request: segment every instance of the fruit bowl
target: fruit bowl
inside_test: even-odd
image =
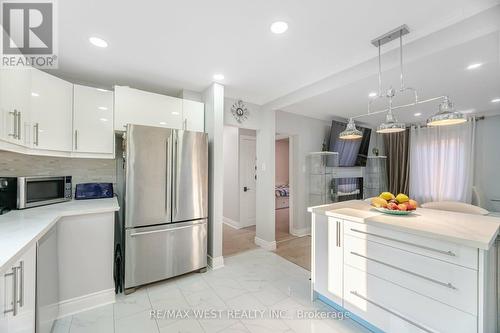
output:
[[[391,215],[409,215],[413,213],[414,211],[415,210],[409,211],[396,210],[392,210],[385,208],[381,208],[383,207],[378,208],[374,207],[374,209],[380,212]]]
[[[414,200],[410,199],[408,195],[400,193],[396,196],[389,192],[383,192],[377,197],[371,198],[371,205],[378,211],[386,214],[395,215],[408,215],[417,209],[418,203]]]

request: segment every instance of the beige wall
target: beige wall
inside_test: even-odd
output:
[[[284,139],[276,140],[275,149],[275,177],[276,179],[275,184],[278,185],[289,184],[289,139]]]
[[[27,155],[3,151],[0,151],[0,177],[49,175],[50,176],[73,176],[73,188],[77,183],[94,182],[109,182],[116,183],[116,179],[115,160],[105,159],[64,158]]]

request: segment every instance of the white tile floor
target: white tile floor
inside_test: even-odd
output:
[[[327,319],[323,320],[309,320],[290,318],[299,310],[333,311],[320,301],[310,302],[309,283],[309,272],[273,253],[256,249],[225,259],[225,268],[201,274],[195,273],[143,288],[128,296],[119,295],[116,303],[94,309],[58,320],[54,327],[53,333],[209,333],[276,333],[280,332],[295,333],[364,333],[368,331],[348,319],[344,320]],[[149,318],[151,309],[155,310],[180,309],[215,309],[226,315],[219,319],[154,319]],[[269,310],[286,310],[286,317],[279,319],[262,318],[258,319],[235,319],[227,316],[227,310],[265,310],[267,315]]]

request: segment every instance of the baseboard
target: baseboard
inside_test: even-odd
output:
[[[59,302],[59,314],[58,318],[61,318],[94,308],[105,305],[110,304],[115,302],[115,289],[109,289],[90,294],[66,300]]]
[[[276,249],[276,241],[274,241],[270,242],[257,237],[255,237],[254,242],[255,240],[255,244],[256,244],[262,248],[269,251],[272,251]]]
[[[290,234],[291,234],[298,237],[301,237],[312,234],[311,233],[311,229],[309,228],[293,228],[290,230]]]
[[[223,256],[221,256],[213,258],[209,255],[208,256],[208,266],[213,270],[219,269],[224,267],[224,260]]]
[[[239,225],[239,222],[226,217],[223,217],[223,223],[235,229],[239,229],[243,228]]]

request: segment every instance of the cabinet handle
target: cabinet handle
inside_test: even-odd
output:
[[[381,305],[363,296],[356,291],[350,291],[351,294],[366,301],[367,302],[374,305],[391,314],[409,323],[426,332],[431,333],[436,333],[436,332],[425,327],[405,317],[400,314]]]
[[[17,296],[17,267],[13,267],[12,269],[12,273],[8,273],[4,275],[4,279],[5,278],[9,276],[12,276],[12,290],[11,288],[12,296],[12,308],[7,310],[8,309],[4,310],[4,314],[11,313],[12,311],[13,316],[16,316],[18,312],[17,309],[17,304],[16,300]],[[4,299],[4,307],[5,305],[5,297]]]
[[[20,265],[16,268],[19,270],[19,282],[20,280],[19,289],[19,300],[17,301],[20,307],[23,307],[24,305],[24,261],[20,261]]]
[[[448,282],[448,283],[444,282],[416,273],[407,270],[393,265],[376,259],[370,258],[368,257],[355,252],[350,252],[352,255],[364,258],[365,259],[385,266],[391,268],[398,270],[403,272],[420,278],[434,283],[451,289],[453,290],[457,290],[457,289],[452,283]]]
[[[186,129],[187,131],[187,119],[188,118],[184,119],[184,126],[183,126],[185,131]]]
[[[75,138],[75,142],[74,146],[75,150],[78,150],[78,130],[75,130],[74,136]]]
[[[22,113],[19,111],[18,110],[17,117],[18,117],[17,124],[17,139],[20,140],[21,140],[21,131],[22,133],[21,127],[22,123],[21,118],[22,120],[21,115]]]
[[[19,111],[15,110],[8,113],[13,116],[13,133],[9,133],[8,136],[10,136],[14,138],[15,139],[17,139],[17,112]]]
[[[336,221],[337,239],[337,247],[338,247],[342,246],[340,244],[340,222],[338,221]]]
[[[35,123],[33,128],[34,130],[34,145],[38,146],[39,142],[39,123]]]
[[[404,241],[393,238],[388,237],[379,235],[377,234],[366,232],[360,230],[354,229],[351,228],[350,230],[357,233],[360,233],[392,241],[419,248],[431,251],[450,256],[455,257],[457,257],[455,253],[451,251],[446,251],[433,248]]]

